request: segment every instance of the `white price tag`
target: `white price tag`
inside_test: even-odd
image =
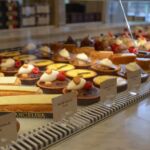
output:
[[[137,89],[139,89],[141,84],[141,71],[139,70],[135,71],[131,71],[127,70],[127,75],[128,85],[128,89],[129,91]]]
[[[8,113],[4,114],[0,114],[0,147],[3,147],[9,145],[11,142],[16,140],[17,138],[17,134],[16,119],[16,114],[14,113]]]
[[[117,79],[115,78],[111,78],[113,79],[109,79],[105,81],[102,83],[101,82],[100,89],[100,95],[101,101],[104,101],[109,99],[110,100],[115,98],[117,94]]]
[[[72,92],[65,94],[61,96],[57,97],[52,100],[53,108],[53,117],[54,121],[61,121],[63,118],[72,116],[77,110],[77,94],[73,92]]]

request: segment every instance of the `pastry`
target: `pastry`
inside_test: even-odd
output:
[[[67,79],[64,73],[65,72],[60,72],[53,70],[47,69],[46,72],[44,72],[40,78],[37,83],[37,86],[41,88],[44,92],[44,93],[51,94],[55,94],[62,93],[62,89],[66,86],[69,80],[70,79]]]
[[[0,77],[0,85],[21,85],[21,82],[19,78],[15,77]]]
[[[37,67],[41,70],[44,70],[48,65],[53,64],[53,61],[44,59],[39,59],[31,61],[30,62],[30,63]]]
[[[42,73],[41,72],[38,68],[31,64],[24,64],[24,65],[20,67],[17,73],[17,77],[21,80],[22,84],[29,85],[34,85],[40,77]]]
[[[0,85],[0,96],[13,96],[17,95],[15,96],[20,95],[29,95],[42,94],[42,90],[41,89],[37,87],[23,86],[16,86],[12,85],[14,86],[8,85],[10,86],[6,85]]]
[[[131,53],[123,53],[121,54],[116,54],[112,55],[111,60],[114,64],[118,65],[123,64],[127,64],[131,62],[134,62],[136,59],[136,55]]]
[[[94,40],[93,40],[88,36],[86,37],[81,41],[81,45],[79,46],[84,47],[94,47]]]
[[[66,71],[64,72],[75,69],[75,67],[73,65],[64,63],[55,63],[53,64],[52,64],[48,66],[47,65],[47,69],[61,71]]]
[[[54,51],[55,52],[56,52],[64,48],[64,44],[59,42],[55,43],[51,43],[50,45],[50,49]]]
[[[59,52],[54,54],[52,59],[57,62],[61,62],[64,63],[69,62],[69,61],[71,57],[71,55],[68,50],[64,48],[65,49],[63,49],[59,51],[57,51]]]
[[[96,76],[98,74],[96,72],[91,70],[85,69],[73,69],[75,70],[71,70],[66,72],[66,76],[70,77],[68,78],[81,77],[85,79],[90,80]]]
[[[136,58],[136,61],[139,66],[144,70],[147,72],[150,72],[150,58]]]
[[[104,74],[113,75],[118,74],[116,73],[120,70],[120,66],[114,65],[110,59],[106,58],[107,59],[103,59],[98,61],[91,66],[92,69],[96,71],[100,74]]]
[[[75,51],[75,53],[78,53],[76,54],[80,53],[84,53],[89,56],[91,56],[89,55],[93,52],[95,52],[95,51],[94,47],[79,47],[81,48],[76,48]]]
[[[66,88],[63,89],[64,94],[65,93],[73,91],[76,91],[77,92],[77,96],[78,104],[81,105],[87,105],[95,103],[99,101],[100,99],[100,94],[99,89],[94,86],[93,86],[92,82],[88,81],[87,82],[84,78],[76,77],[71,81],[70,81],[66,87]]]
[[[89,57],[84,53],[80,53],[78,54],[73,58],[70,60],[70,64],[74,65],[76,68],[82,69],[86,68],[85,69],[90,67],[91,63],[91,61]]]
[[[120,92],[121,92],[127,89],[127,80],[121,77],[108,75],[101,75],[103,76],[98,76],[93,79],[94,84],[98,87],[100,87],[101,83],[109,79],[116,78],[117,80],[117,91]]]
[[[29,44],[25,45],[21,52],[24,54],[36,54],[38,52],[37,47],[34,43],[27,43]]]
[[[59,96],[60,95],[45,95],[41,94],[39,95],[26,95],[14,96],[10,96],[0,97],[0,111],[3,112],[43,112],[48,113],[48,112],[52,113],[52,99]]]
[[[21,55],[20,54],[20,52],[18,51],[6,51],[4,52],[0,52],[0,58],[12,58],[13,57]]]
[[[70,35],[64,44],[63,47],[69,51],[69,52],[74,53],[75,49],[77,48],[77,44],[75,40],[74,40]]]
[[[37,58],[37,57],[33,55],[22,55],[14,57],[15,61],[16,60],[22,61],[26,63],[32,60],[38,59]]]
[[[20,67],[23,63],[23,62],[17,60],[11,59],[13,58],[10,58],[6,59],[2,59],[1,62],[0,66],[1,72],[2,72],[6,75],[4,76],[11,76],[15,75]]]
[[[42,46],[38,49],[38,53],[36,54],[38,58],[51,58],[53,53],[50,48],[51,47],[46,46]]]
[[[135,62],[131,63],[130,63],[126,65],[121,65],[121,68],[119,72],[118,71],[118,75],[124,78],[127,78],[126,68],[131,71],[133,71],[140,70],[141,72],[141,82],[143,82],[147,81],[147,80],[149,76],[146,72],[142,70],[140,66]]]
[[[90,57],[93,61],[96,60],[100,60],[106,58],[110,59],[113,55],[113,52],[111,51],[93,51],[92,53],[91,51]]]

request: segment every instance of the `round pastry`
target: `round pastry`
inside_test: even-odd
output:
[[[37,82],[41,75],[41,73],[39,69],[31,64],[25,64],[19,68],[17,75],[17,77],[21,80],[22,84],[27,85],[33,85]]]
[[[30,63],[37,67],[41,70],[44,70],[48,65],[53,64],[53,61],[44,59],[39,59],[31,61],[30,62]]]
[[[81,47],[94,47],[94,40],[93,40],[88,36],[84,38],[81,42]]]
[[[116,78],[117,80],[117,91],[120,92],[121,92],[127,89],[127,80],[121,77],[108,75],[104,75],[102,76],[98,76],[93,79],[94,84],[98,87],[100,87],[100,84],[105,81],[109,79]]]
[[[141,71],[141,82],[143,82],[147,81],[147,80],[149,76],[146,72],[143,71],[139,65],[134,62],[133,63],[129,63],[128,66],[129,69],[127,70],[134,71],[138,69],[142,70]],[[121,68],[119,72],[118,71],[118,75],[124,78],[127,78],[126,67],[126,65],[121,65]]]
[[[76,48],[75,51],[76,54],[80,53],[84,53],[89,56],[91,56],[89,55],[93,52],[95,52],[95,51],[94,47],[79,47],[81,48]]]
[[[13,60],[15,59],[9,58],[7,59],[2,59],[2,61],[0,65],[1,73],[2,71],[5,75],[6,76],[12,76],[16,74],[18,70],[21,66],[23,63],[24,62]]]
[[[114,65],[111,60],[110,60],[106,58],[107,59],[103,59],[98,61],[94,64],[93,64],[91,68],[96,71],[100,74],[104,74],[113,75],[118,74],[116,73],[120,70],[120,66]]]
[[[38,52],[37,47],[34,43],[27,43],[29,44],[25,45],[21,52],[24,54],[36,54]]]
[[[69,50],[66,50],[65,48],[59,51],[59,52],[54,54],[52,59],[57,62],[61,62],[64,63],[69,62],[70,58],[71,58],[71,54],[67,51]]]
[[[24,62],[28,62],[32,60],[35,60],[37,57],[33,55],[22,55],[14,57],[15,60],[23,61]]]
[[[59,42],[57,43],[51,43],[50,45],[50,49],[54,51],[56,51],[60,50],[64,48],[64,44]]]
[[[123,64],[127,64],[131,62],[134,62],[136,58],[136,55],[132,53],[123,53],[121,54],[116,54],[112,55],[111,59],[114,64],[118,65]]]
[[[51,58],[53,53],[50,48],[51,47],[46,46],[42,46],[37,50],[39,50],[37,54],[36,54],[38,58]]]
[[[89,57],[84,53],[79,53],[81,54],[77,54],[74,58],[70,60],[70,64],[74,65],[76,68],[81,69],[85,69],[90,67],[91,63],[91,61]]]
[[[63,89],[63,93],[72,92],[70,91],[75,91],[77,92],[77,96],[78,104],[81,105],[87,105],[95,103],[99,101],[100,99],[100,94],[99,89],[94,86],[93,86],[92,82],[88,81],[85,80],[85,79],[78,77],[74,77],[72,81],[70,81],[66,87],[66,88]]]
[[[69,78],[80,77],[84,78],[85,79],[90,80],[96,76],[98,74],[96,72],[91,70],[85,69],[75,69],[73,70],[67,71],[66,74]]]
[[[4,52],[0,52],[0,58],[9,58],[13,57],[21,55],[20,54],[20,52],[18,51],[6,51]]]
[[[150,58],[136,58],[136,61],[139,66],[144,70],[147,72],[150,72]]]
[[[64,63],[56,63],[52,64],[46,67],[51,70],[64,71],[66,72],[67,71],[75,69],[75,67],[73,65]]]
[[[53,70],[47,69],[40,78],[37,83],[37,86],[41,88],[42,89],[44,93],[51,94],[57,94],[62,93],[62,89],[65,88],[69,81],[69,79],[67,79],[64,73],[65,72],[60,72]]]

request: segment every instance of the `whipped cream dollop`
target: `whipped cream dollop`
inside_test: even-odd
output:
[[[65,48],[63,49],[60,51],[59,50],[59,55],[66,58],[70,58],[70,54]]]
[[[3,60],[5,61],[0,64],[1,68],[9,68],[14,67],[15,64],[15,60],[11,58],[5,60]]]
[[[69,82],[69,84],[67,86],[67,90],[79,90],[83,88],[86,82],[86,80],[82,78],[80,78],[80,80],[79,84],[76,84],[73,80]]]
[[[84,53],[79,53],[81,54],[77,54],[76,57],[77,59],[85,61],[89,61],[89,57]]]
[[[59,73],[58,71],[52,70],[51,73],[44,72],[40,78],[40,81],[43,82],[51,82],[56,80]]]
[[[30,51],[35,50],[37,48],[35,44],[33,43],[29,43],[25,46],[25,50]]]
[[[130,71],[136,71],[141,70],[140,66],[135,62],[131,62],[133,63],[130,63],[126,65],[126,69]]]
[[[103,59],[97,62],[97,64],[98,64],[108,67],[114,68],[115,66],[112,62],[112,61],[107,58],[105,59]]]
[[[51,49],[47,46],[42,46],[42,48],[41,46],[39,50],[42,52],[50,54],[51,53]]]
[[[27,74],[31,73],[34,67],[32,64],[25,64],[21,67],[20,68],[18,71],[18,74]]]

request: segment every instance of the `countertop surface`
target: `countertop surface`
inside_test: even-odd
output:
[[[47,149],[48,150],[150,150],[150,97],[143,101],[130,107],[125,110],[118,113],[110,118],[91,127],[84,131],[77,134],[70,138]]]

